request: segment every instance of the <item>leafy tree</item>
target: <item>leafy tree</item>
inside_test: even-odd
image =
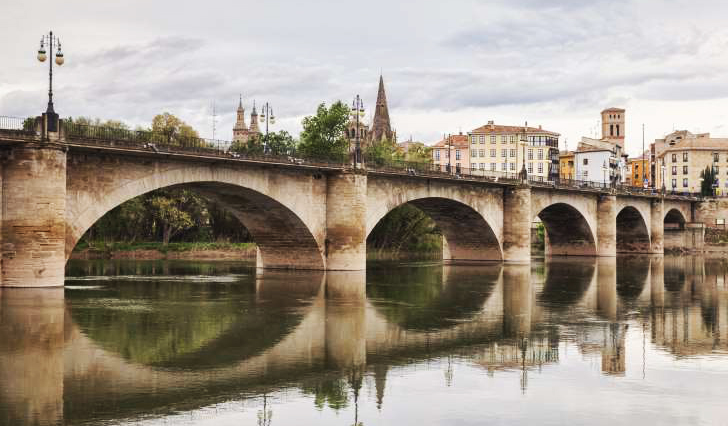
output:
[[[432,163],[432,148],[425,145],[421,143],[415,143],[409,145],[408,151],[404,153],[404,157],[405,161],[411,162]]]
[[[713,184],[715,183],[716,178],[716,174],[714,169],[710,166],[706,166],[705,170],[702,171],[700,176],[702,180],[701,183],[701,195],[706,196],[713,196],[714,192]]]
[[[156,115],[152,121],[152,133],[157,136],[156,141],[163,142],[176,145],[184,145],[188,146],[194,144],[199,143],[199,134],[189,125],[177,117],[167,112]]]
[[[367,239],[367,246],[372,249],[379,250],[385,250],[397,256],[401,251],[420,252],[433,252],[441,249],[442,238],[441,233],[432,219],[418,208],[409,204],[405,204],[386,215],[373,229]]]
[[[150,200],[150,205],[154,216],[161,224],[163,236],[163,244],[166,245],[169,243],[171,237],[183,230],[188,229],[194,226],[194,222],[191,216],[188,212],[184,211],[178,200],[161,196],[156,196]]]
[[[380,165],[387,164],[397,161],[404,161],[405,158],[403,152],[392,142],[385,139],[369,146],[365,150],[365,158],[366,162]]]
[[[285,131],[269,133],[267,137],[268,153],[272,155],[292,155],[296,150],[297,143],[289,133]],[[264,149],[266,142],[265,135],[251,137],[247,142],[236,142],[232,144],[230,150],[236,152],[243,154],[255,154],[259,155],[264,153]]]
[[[342,160],[347,157],[349,149],[349,142],[346,135],[350,111],[348,107],[339,100],[327,108],[324,102],[318,106],[316,115],[305,117],[302,122],[303,130],[301,134],[298,152],[303,155],[316,158],[325,158],[335,160]]]

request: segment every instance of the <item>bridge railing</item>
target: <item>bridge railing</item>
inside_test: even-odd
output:
[[[143,130],[133,130],[101,126],[85,125],[65,121],[63,125],[65,138],[76,143],[93,146],[100,145],[122,148],[140,149],[157,153],[175,153],[190,154],[282,164],[310,165],[342,168],[348,161],[348,157],[332,158],[314,158],[298,156],[294,148],[282,153],[273,154],[246,150],[243,145],[234,142],[193,137]]]
[[[4,132],[15,133],[19,134],[30,135],[35,134],[36,131],[35,126],[35,118],[24,118],[8,116],[0,116],[0,130]]]
[[[440,178],[469,180],[510,183],[515,183],[520,182],[519,174],[514,173],[500,172],[481,169],[459,167],[455,165],[400,161],[394,160],[384,160],[373,158],[365,159],[365,168],[371,172],[389,173],[402,175],[436,177]]]

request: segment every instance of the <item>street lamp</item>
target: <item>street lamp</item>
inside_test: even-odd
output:
[[[608,169],[607,167],[607,163],[606,159],[603,163],[603,168],[602,166],[603,174],[603,179],[604,177],[603,184],[606,189],[606,173]]]
[[[451,175],[451,136],[449,133],[445,138],[444,134],[445,145],[447,154],[448,163],[447,168],[447,173]]]
[[[59,66],[64,65],[64,56],[62,52],[61,45],[59,38],[53,35],[51,30],[48,35],[43,35],[40,42],[40,46],[38,51],[37,58],[40,62],[44,62],[47,58],[45,46],[47,42],[51,56],[53,56],[54,44],[57,45],[57,50],[55,53],[55,63]],[[53,59],[49,63],[49,80],[48,103],[46,114],[48,124],[47,130],[53,132],[57,131],[57,121],[58,115],[55,113],[53,105],[52,80],[53,74]]]
[[[363,102],[358,93],[353,101],[351,112],[352,119],[354,119],[356,124],[355,133],[355,142],[354,159],[355,167],[359,167],[362,162],[361,146],[360,141],[360,131],[361,133],[359,122],[360,117],[363,117],[365,113]]]
[[[261,123],[265,122],[266,126],[265,130],[264,147],[264,154],[269,154],[268,139],[269,124],[275,124],[275,117],[273,111],[268,102],[266,102],[263,106],[261,110],[262,112],[260,118]]]
[[[524,126],[524,132],[520,142],[522,146],[522,167],[520,173],[520,177],[523,182],[526,182],[528,179],[528,174],[525,161],[527,141],[527,136],[526,129]]]
[[[662,193],[664,194],[666,189],[665,182],[665,172],[666,166],[664,165],[664,161],[663,159],[663,163],[660,167],[661,171],[661,180],[662,186],[661,184]]]

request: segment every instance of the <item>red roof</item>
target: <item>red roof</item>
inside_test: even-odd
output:
[[[468,135],[452,135],[449,139],[449,143],[454,147],[458,148],[463,147],[468,147]],[[432,146],[437,147],[445,147],[447,141],[448,142],[447,138],[437,142]]]

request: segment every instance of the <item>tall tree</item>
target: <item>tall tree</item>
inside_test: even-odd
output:
[[[161,137],[161,141],[171,144],[180,145],[189,145],[198,142],[199,134],[191,126],[172,114],[165,112],[165,113],[156,115],[152,121],[152,132]]]
[[[710,166],[706,166],[705,170],[701,171],[701,195],[706,196],[713,196],[714,192],[713,184],[715,183],[716,178],[716,174],[714,169]]]
[[[350,111],[348,107],[339,100],[327,108],[324,102],[318,106],[316,115],[305,117],[302,122],[303,130],[301,134],[298,152],[306,156],[317,158],[325,158],[333,160],[343,160],[348,156],[349,144],[346,134]]]

